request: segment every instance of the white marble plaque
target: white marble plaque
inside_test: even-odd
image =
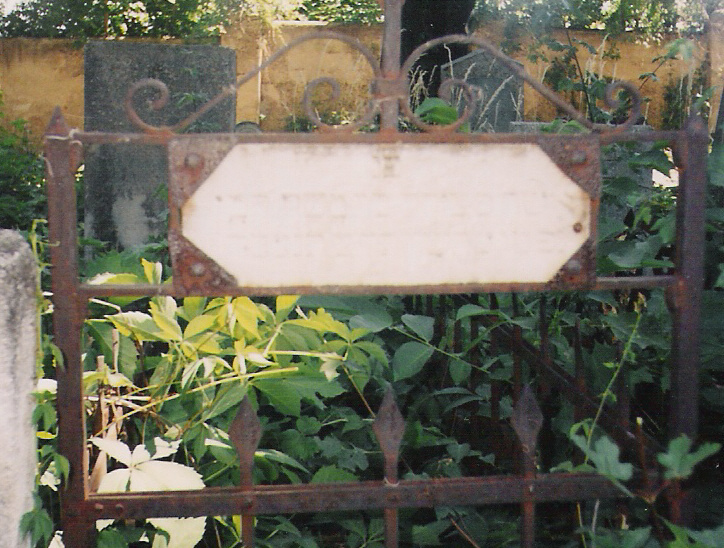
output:
[[[541,283],[548,282],[590,237],[591,197],[558,168],[536,144],[389,144],[343,143],[332,144],[254,143],[236,145],[182,207],[181,234],[235,278],[239,285],[249,287],[340,286],[424,286],[442,284]]]

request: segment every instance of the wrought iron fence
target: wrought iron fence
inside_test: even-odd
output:
[[[635,133],[629,130],[639,116],[640,97],[634,86],[616,81],[608,92],[611,101],[617,90],[626,90],[633,102],[627,122],[615,127],[595,125],[487,42],[467,36],[447,36],[422,45],[400,65],[401,0],[387,1],[381,66],[374,55],[354,39],[327,31],[302,36],[271,56],[264,64],[238,80],[240,86],[300,43],[309,40],[339,40],[358,50],[373,69],[373,95],[364,114],[353,124],[336,127],[324,124],[311,105],[314,88],[320,84],[338,86],[327,78],[310,82],[303,99],[308,115],[320,130],[313,135],[253,134],[199,136],[178,134],[235,91],[229,87],[190,117],[168,128],[146,124],[134,107],[134,95],[142,88],[154,88],[160,97],[152,107],[162,108],[169,95],[164,83],[143,79],[129,90],[125,111],[140,131],[133,134],[86,132],[68,128],[58,110],[45,134],[53,285],[55,339],[65,357],[65,368],[58,372],[59,447],[71,464],[70,477],[62,492],[62,518],[65,544],[73,548],[95,545],[96,520],[241,514],[244,546],[253,546],[255,515],[376,509],[384,510],[385,546],[398,546],[398,510],[410,507],[519,504],[521,509],[521,546],[534,546],[536,503],[618,497],[621,492],[606,479],[595,474],[539,473],[535,460],[543,418],[537,399],[521,373],[524,361],[538,372],[541,389],[555,388],[573,403],[577,417],[592,416],[600,404],[585,386],[578,340],[574,375],[551,357],[543,308],[539,346],[524,341],[521,327],[498,326],[482,316],[469,329],[492,328],[494,348],[509,349],[514,358],[513,413],[510,422],[515,433],[517,474],[402,481],[397,475],[405,420],[390,391],[379,408],[373,428],[385,461],[377,481],[318,485],[255,485],[252,480],[253,459],[263,431],[255,410],[245,399],[228,433],[239,455],[241,482],[235,487],[176,492],[97,494],[90,491],[82,373],[82,334],[89,298],[127,295],[271,295],[289,292],[373,294],[377,293],[442,294],[440,307],[457,293],[565,289],[609,289],[666,288],[674,320],[671,367],[672,391],[669,436],[697,434],[697,383],[698,327],[703,265],[704,211],[707,131],[699,117],[692,117],[684,130]],[[182,207],[234,145],[251,143],[278,144],[405,145],[445,144],[485,146],[500,145],[537,145],[590,196],[590,233],[581,249],[547,282],[498,281],[477,283],[461,280],[431,284],[389,284],[244,286],[188,241],[184,233]],[[83,160],[83,148],[94,143],[164,144],[170,150],[169,237],[174,273],[171,285],[92,285],[79,282],[76,219],[75,173]],[[677,207],[675,268],[672,274],[628,277],[599,277],[595,271],[595,232],[600,180],[600,147],[613,142],[670,141],[681,176]],[[457,131],[468,119],[475,92],[465,81],[447,81],[442,87],[457,86],[465,94],[467,106],[458,120],[449,126],[428,125],[409,108],[409,73],[416,59],[433,47],[446,43],[463,43],[482,49],[589,131],[586,136],[485,134],[465,134]],[[629,424],[625,410],[601,416],[601,424],[616,441],[637,451],[646,462],[657,443]],[[500,390],[492,397],[492,423],[499,423]],[[404,133],[398,129],[401,115],[422,132]],[[435,314],[432,297],[418,297],[417,306]],[[380,120],[377,132],[354,133]],[[460,322],[455,322],[455,337],[460,340]]]

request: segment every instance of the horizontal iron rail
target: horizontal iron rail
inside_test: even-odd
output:
[[[544,284],[498,284],[451,285],[443,286],[409,286],[401,287],[375,286],[347,287],[339,288],[330,286],[324,287],[244,288],[246,287],[226,288],[222,293],[226,296],[263,296],[298,293],[329,294],[424,294],[428,293],[439,294],[452,294],[521,291],[548,291],[552,289]],[[116,296],[171,296],[182,297],[196,295],[208,295],[207,291],[187,291],[182,288],[167,284],[80,284],[77,289],[78,296],[85,298]],[[664,288],[672,286],[676,283],[676,278],[673,274],[652,276],[604,277],[598,278],[590,290],[617,290],[651,288]],[[578,287],[569,291],[582,291]],[[557,287],[556,290],[566,291]]]
[[[436,132],[426,133],[347,133],[335,131],[322,131],[310,133],[288,133],[239,134],[202,134],[204,138],[212,139],[221,137],[239,142],[254,142],[277,143],[282,142],[377,143],[396,143],[409,142],[418,143],[437,142],[494,143],[498,142],[517,143],[537,142],[541,139],[567,137],[559,134],[517,133],[463,133],[441,134]],[[52,140],[66,140],[83,144],[165,144],[172,139],[176,139],[180,136],[171,132],[154,134],[132,133],[108,133],[71,130],[68,136],[48,136]],[[631,133],[605,133],[594,133],[602,144],[613,144],[617,142],[650,142],[663,141],[672,142],[679,138],[679,132],[675,130],[654,130]],[[570,139],[576,139],[577,135],[569,135]]]
[[[413,508],[452,505],[476,506],[519,503],[532,495],[536,502],[591,500],[601,498],[622,498],[627,495],[601,475],[560,473],[541,475],[529,481],[522,476],[498,476],[451,478],[401,481],[394,485],[381,481],[349,483],[256,486],[250,489],[238,488],[207,488],[202,490],[137,493],[93,494],[77,506],[77,510],[95,518],[130,519],[148,517],[189,517],[206,515],[269,514],[305,513],[387,508]]]

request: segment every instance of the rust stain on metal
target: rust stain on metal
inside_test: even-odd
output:
[[[521,445],[526,454],[533,455],[536,449],[538,436],[543,424],[543,415],[539,405],[531,387],[527,384],[523,390],[521,395],[513,410],[511,419],[511,423],[521,443]]]
[[[239,457],[241,479],[240,483],[242,487],[247,487],[252,485],[252,472],[254,455],[261,439],[262,431],[262,426],[256,413],[250,402],[248,397],[245,397],[240,404],[238,413],[230,425],[229,435]]]
[[[388,482],[393,484],[397,482],[397,469],[400,445],[405,432],[405,421],[396,403],[393,391],[389,388],[384,397],[373,425],[373,429],[384,456],[385,468],[385,478]]]

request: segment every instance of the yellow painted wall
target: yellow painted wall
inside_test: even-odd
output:
[[[282,129],[288,120],[302,114],[301,104],[307,83],[319,78],[335,78],[341,87],[339,101],[329,101],[330,88],[325,86],[318,89],[316,95],[319,100],[316,105],[319,111],[343,111],[352,115],[356,112],[362,112],[370,98],[369,85],[373,77],[373,71],[366,59],[359,51],[342,42],[333,40],[311,40],[292,47],[260,74],[253,75],[248,82],[240,87],[237,99],[237,120],[260,121],[263,129],[268,130]],[[237,50],[237,73],[240,78],[299,38],[315,31],[335,31],[362,43],[375,58],[379,59],[381,27],[349,25],[330,26],[311,23],[276,23],[269,27],[256,23],[252,25],[237,25],[222,37],[221,45]]]
[[[306,23],[278,23],[271,25],[247,20],[234,26],[220,41],[223,46],[234,48],[237,53],[237,74],[241,76],[252,71],[247,82],[239,88],[237,99],[237,121],[259,121],[265,131],[282,130],[286,122],[304,113],[300,107],[306,84],[317,78],[335,78],[340,84],[341,97],[336,103],[328,99],[328,90],[318,89],[316,106],[319,111],[341,111],[352,117],[364,109],[371,97],[369,89],[374,72],[359,51],[343,43],[327,40],[313,40],[292,48],[261,73],[253,74],[253,68],[301,36],[315,30],[333,30],[360,41],[378,58],[382,30],[380,26],[360,26],[350,25],[330,26]],[[83,127],[83,50],[71,41],[42,39],[0,39],[0,82],[6,113],[10,119],[19,117],[28,120],[34,135],[41,136],[55,106],[61,106],[70,126]],[[660,120],[663,87],[670,79],[677,80],[698,67],[709,48],[712,65],[712,83],[716,86],[714,116],[724,81],[724,11],[713,16],[710,35],[697,42],[695,57],[689,62],[675,60],[658,71],[658,82],[650,81],[642,88],[643,95],[652,99],[645,107],[650,122],[656,127]],[[639,74],[653,70],[652,59],[665,51],[667,45],[619,42],[619,60],[607,60],[598,55],[590,55],[580,48],[583,67],[600,74],[639,83]],[[550,119],[556,112],[530,88],[525,89],[525,119]],[[573,37],[586,41],[601,51],[611,40],[600,32],[572,32]],[[522,55],[516,55],[534,78],[541,80],[549,66],[546,62],[531,63]],[[498,44],[501,37],[500,29],[490,26],[476,34]]]
[[[69,124],[74,127],[82,127],[83,115],[83,50],[68,40],[19,39],[0,39],[0,91],[2,91],[5,112],[10,119],[21,118],[27,120],[34,135],[42,135],[55,105],[61,106]]]

